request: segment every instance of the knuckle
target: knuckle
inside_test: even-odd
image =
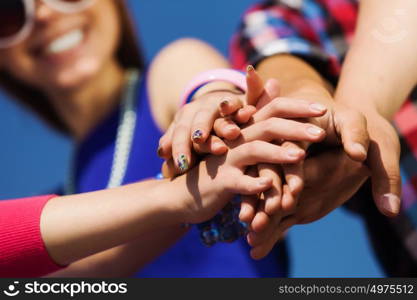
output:
[[[257,150],[257,145],[256,147],[257,141],[255,141],[253,142],[247,143],[245,146],[244,152],[247,153],[250,158],[256,157],[255,156],[255,154]]]
[[[184,122],[179,122],[176,126],[175,131],[175,135],[184,135],[182,134],[188,133],[189,129],[190,129],[188,124]]]
[[[394,185],[399,183],[400,181],[401,183],[401,177],[399,171],[395,170],[387,170],[387,177],[390,184]]]
[[[272,101],[272,107],[274,112],[277,113],[281,112],[281,111],[283,107],[283,102],[284,100],[277,98]]]
[[[200,108],[196,115],[196,119],[198,120],[200,118],[204,118],[208,115],[209,115],[213,114],[213,110],[208,108],[209,107],[203,107],[201,108]]]
[[[270,118],[266,120],[265,120],[262,125],[263,131],[268,134],[272,134],[276,131],[274,130],[275,128],[276,122],[275,118]]]

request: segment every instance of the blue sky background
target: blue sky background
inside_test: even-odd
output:
[[[0,199],[28,196],[50,191],[61,184],[67,173],[72,145],[69,141],[46,128],[29,114],[19,108],[0,93],[0,139],[2,143],[0,150]],[[370,248],[361,219],[339,208],[327,217],[313,224],[295,227],[290,233],[289,237],[291,257],[291,276],[300,277],[379,277],[383,274]],[[230,38],[237,27],[240,15],[256,0],[213,0],[209,1],[183,0],[134,0],[129,1],[139,29],[139,33],[147,60],[151,59],[161,47],[178,38],[186,36],[199,38],[208,41],[226,55]]]

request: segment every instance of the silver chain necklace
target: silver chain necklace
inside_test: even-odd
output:
[[[134,131],[136,126],[137,116],[135,108],[135,90],[140,76],[139,71],[135,69],[127,70],[125,77],[125,85],[122,98],[120,113],[120,119],[117,131],[115,146],[110,175],[106,188],[114,188],[122,185],[127,169],[134,136]],[[77,193],[76,186],[75,158],[71,165],[70,172],[65,187],[65,194],[69,195]]]

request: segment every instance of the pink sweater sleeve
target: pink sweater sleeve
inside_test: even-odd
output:
[[[14,200],[0,201],[0,277],[34,277],[46,275],[62,268],[56,264],[50,257],[45,247],[40,230],[40,219],[43,208],[50,199],[56,197],[55,195],[44,196]]]

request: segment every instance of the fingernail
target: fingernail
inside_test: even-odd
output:
[[[300,157],[304,152],[300,149],[288,149],[287,152],[288,156],[292,157],[292,158],[296,157]]]
[[[197,142],[201,140],[203,136],[203,131],[199,129],[195,131],[194,132],[192,135],[192,140]]]
[[[269,185],[271,183],[271,179],[266,177],[262,177],[264,178],[260,178],[258,184],[258,186],[262,187],[265,186]]]
[[[293,177],[289,179],[288,184],[291,191],[292,192],[294,192],[296,189],[298,184],[298,180],[295,178]]]
[[[247,67],[247,71],[248,73],[254,71],[255,70],[253,66],[252,65],[248,65]]]
[[[223,109],[227,108],[229,104],[229,100],[224,100],[220,103],[220,107]]]
[[[182,154],[178,156],[178,158],[177,163],[178,161],[178,166],[181,172],[186,172],[189,168],[189,163],[187,158],[186,155]]]
[[[322,135],[323,131],[322,129],[314,126],[312,126],[307,129],[308,133],[315,136],[319,136]]]
[[[356,150],[366,156],[367,154],[367,152],[365,148],[362,144],[356,143],[353,146]]]
[[[313,111],[318,112],[322,112],[326,111],[327,108],[323,105],[318,103],[314,103],[310,105],[310,109]]]
[[[226,126],[225,130],[228,131],[234,131],[236,128],[237,127],[233,125],[230,125]]]
[[[242,206],[240,211],[239,214],[239,219],[241,219],[247,214],[248,210],[247,206]]]
[[[399,213],[400,209],[400,199],[397,195],[393,194],[386,194],[382,196],[381,197],[382,205],[384,208],[384,209],[393,214],[396,215]]]
[[[162,158],[162,147],[163,146],[159,145],[157,151],[157,155]]]
[[[224,145],[223,144],[219,142],[215,142],[213,145],[213,150],[216,151],[221,149],[221,147],[222,149]]]
[[[252,232],[250,232],[247,236],[247,240],[250,245],[256,240],[256,233]]]

